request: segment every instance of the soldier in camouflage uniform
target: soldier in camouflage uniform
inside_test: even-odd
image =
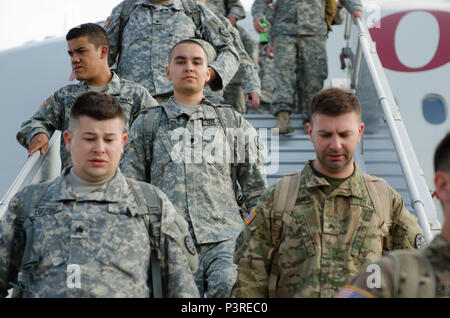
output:
[[[311,96],[323,87],[323,82],[327,77],[327,61],[326,52],[327,24],[325,20],[325,0],[315,0],[311,1],[301,0],[292,1],[286,0],[279,0],[273,6],[274,14],[270,30],[272,42],[274,46],[275,70],[274,76],[276,87],[272,102],[272,113],[279,118],[276,126],[282,134],[294,131],[289,115],[293,112],[294,102],[294,95],[298,93],[298,102],[301,110],[304,123],[309,122],[309,108]],[[268,13],[271,0],[255,0],[252,7],[252,14],[256,31],[261,32],[265,31],[260,21]],[[342,0],[341,2],[352,15],[362,17],[361,11],[362,7],[359,0]]]
[[[233,44],[237,51],[240,57],[240,63],[238,71],[233,78],[230,83],[226,86],[224,90],[214,91],[208,86],[204,89],[205,98],[215,104],[221,104],[225,103],[234,107],[234,109],[241,113],[245,113],[245,100],[252,99],[252,107],[255,108],[259,105],[260,85],[256,63],[254,61],[249,55],[241,39],[239,31],[233,26],[232,21],[236,21],[229,15],[228,19],[222,14],[223,10],[217,10],[218,6],[218,2],[213,2],[215,5],[211,8],[217,11],[214,12],[228,29],[233,38]],[[241,97],[238,92],[233,91],[233,98],[224,99],[231,96],[225,94],[230,92],[240,78],[243,78],[244,86],[244,90],[240,89]],[[201,43],[208,55],[209,63],[211,63],[211,58],[216,56],[214,48],[206,43]],[[210,4],[204,0],[195,0],[208,5]],[[236,12],[237,10],[232,11]]]
[[[109,94],[118,99],[122,106],[125,116],[125,132],[128,132],[129,128],[140,112],[146,107],[156,106],[157,102],[142,85],[120,78],[113,72],[109,70],[107,59],[109,49],[107,36],[103,28],[95,23],[87,23],[74,28],[67,33],[68,51],[71,58],[71,63],[76,77],[81,83],[69,85],[58,90],[46,100],[30,119],[22,123],[21,128],[17,135],[18,142],[29,150],[29,155],[39,149],[43,155],[48,147],[49,141],[55,130],[64,131],[68,126],[70,109],[76,97],[88,91],[101,91]],[[70,155],[66,150],[61,137],[60,156],[61,154],[62,169],[71,165]]]
[[[73,167],[65,169],[60,177],[48,183],[34,184],[25,188],[14,196],[0,225],[0,297],[6,297],[10,282],[15,288],[13,296],[34,297],[142,297],[158,296],[158,290],[162,287],[161,297],[199,297],[192,272],[198,264],[198,258],[186,223],[163,192],[149,184],[125,178],[117,168],[127,135],[123,133],[124,114],[118,101],[109,95],[96,92],[88,92],[78,97],[72,107],[68,130],[62,134],[72,157]],[[153,268],[159,268],[160,275],[153,274]]]
[[[243,199],[246,207],[254,207],[257,199],[266,187],[263,148],[257,141],[256,130],[240,115],[229,108],[213,105],[203,97],[203,87],[209,76],[206,53],[198,42],[187,40],[176,45],[169,57],[169,65],[166,71],[169,79],[173,84],[174,94],[166,104],[161,105],[161,112],[156,124],[151,122],[157,116],[144,114],[138,118],[132,127],[121,164],[121,168],[124,174],[138,180],[150,182],[164,191],[187,221],[199,255],[199,267],[196,273],[196,280],[201,296],[206,294],[208,298],[221,297],[229,297],[237,274],[233,258],[235,240],[243,225],[235,195],[232,174],[232,162],[236,163],[236,176],[242,189]],[[228,129],[227,136],[232,128],[241,128],[236,132],[238,143],[244,143],[235,153],[237,158],[223,158],[229,153],[230,148],[224,132],[225,124]],[[234,118],[235,127],[225,119],[227,113]],[[156,127],[153,131],[145,127]]]
[[[450,132],[445,137],[438,146],[435,152],[434,158],[435,176],[434,180],[436,191],[436,195],[441,201],[444,213],[444,226],[440,234],[435,237],[428,247],[420,251],[395,251],[380,259],[374,264],[370,264],[365,268],[346,286],[340,291],[338,298],[371,298],[375,297],[386,298],[450,297]],[[378,285],[373,275],[378,274]],[[375,265],[376,271],[372,268]]]
[[[120,76],[137,82],[145,86],[160,104],[166,102],[173,92],[172,84],[166,79],[165,68],[168,54],[172,47],[181,40],[192,38],[202,39],[210,43],[217,52],[217,58],[209,65],[212,69],[212,75],[208,86],[214,91],[221,90],[231,81],[239,66],[239,55],[232,43],[233,39],[226,26],[204,4],[188,0],[125,0],[113,9],[111,15],[105,22],[105,26],[111,45],[109,60],[110,66],[117,62],[117,72]],[[130,12],[124,12],[128,5],[131,1]],[[121,26],[122,20],[127,22],[125,26]],[[185,10],[184,5],[189,6],[190,10]]]
[[[296,174],[300,178],[298,191],[289,189],[280,194],[285,196],[283,201],[291,201],[293,208],[289,212],[276,208],[281,200],[275,201],[276,185],[269,188],[261,197],[237,243],[235,260],[238,265],[238,278],[233,290],[234,297],[333,297],[363,265],[378,258],[385,250],[417,247],[424,238],[416,218],[405,209],[401,196],[381,179],[376,177],[376,182],[383,182],[386,196],[382,199],[391,209],[389,218],[384,218],[384,212],[376,209],[366,186],[366,175],[360,172],[352,157],[364,128],[361,122],[361,107],[354,93],[335,88],[319,91],[313,98],[311,108],[312,122],[307,125],[311,141],[314,145],[317,159],[306,163],[304,169]],[[295,197],[289,196],[291,190]]]

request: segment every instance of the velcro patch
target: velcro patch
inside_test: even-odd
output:
[[[49,104],[53,101],[53,95],[51,95],[51,96],[44,100],[42,104],[43,107],[47,106]]]
[[[256,213],[254,209],[252,209],[250,213],[247,216],[244,221],[244,223],[248,226],[253,220],[256,216]]]

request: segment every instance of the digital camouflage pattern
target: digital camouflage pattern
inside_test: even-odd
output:
[[[33,115],[30,119],[22,123],[21,128],[17,134],[16,138],[21,145],[27,148],[32,138],[39,133],[45,133],[50,139],[55,130],[65,131],[68,127],[71,107],[76,98],[80,95],[90,90],[86,82],[82,82],[66,86],[58,90],[47,100],[42,105]],[[112,78],[106,87],[104,92],[116,98],[120,103],[125,116],[125,122],[124,129],[127,134],[133,122],[144,108],[159,105],[156,101],[142,85],[120,78],[114,72]],[[61,138],[60,149],[61,162],[63,168],[71,166],[71,159],[70,154],[66,149],[63,138]]]
[[[205,293],[208,298],[229,297],[236,277],[236,267],[233,263],[235,239],[242,229],[243,224],[238,205],[235,197],[231,175],[231,164],[234,156],[227,157],[231,152],[216,110],[221,111],[220,106],[215,110],[211,103],[204,99],[198,109],[190,116],[175,104],[172,96],[167,103],[162,105],[163,110],[160,123],[153,144],[153,154],[149,150],[151,141],[145,131],[144,115],[140,116],[132,127],[121,164],[121,168],[125,175],[148,182],[147,176],[151,175],[151,183],[161,188],[168,196],[179,212],[185,217],[199,253],[200,266],[195,275],[197,285],[202,297]],[[266,186],[264,148],[260,146],[255,129],[239,114],[235,113],[240,129],[236,133],[238,144],[236,152],[237,178],[241,187],[246,207],[253,207]]]
[[[208,8],[210,8],[212,12],[218,16],[234,17],[238,20],[243,20],[246,16],[245,10],[240,0],[231,0],[227,1],[223,0],[206,0],[206,4]]]
[[[231,151],[225,138],[223,128],[212,104],[204,99],[196,112],[190,116],[175,105],[173,97],[163,107],[162,117],[153,144],[153,154],[147,154],[149,141],[144,129],[144,114],[137,118],[131,130],[121,162],[121,170],[126,176],[143,181],[149,181],[147,176],[151,174],[151,183],[166,193],[179,212],[183,214],[188,223],[197,244],[215,243],[227,240],[238,235],[243,224],[234,194],[231,173],[231,163],[234,157],[226,158]],[[264,147],[257,148],[257,133],[253,126],[236,112],[238,123],[238,139],[241,143],[238,149],[238,180],[242,188],[246,207],[252,207],[266,187]]]
[[[238,69],[239,63],[239,56],[232,43],[233,39],[230,33],[217,17],[202,3],[195,2],[200,11],[202,29],[198,30],[193,18],[185,13],[181,0],[175,0],[155,5],[149,0],[138,0],[134,6],[123,32],[122,41],[122,48],[119,53],[119,19],[124,1],[114,8],[105,27],[110,43],[110,53],[109,57],[110,65],[114,63],[119,55],[117,71],[120,76],[138,82],[148,89],[153,96],[167,94],[173,91],[172,84],[166,77],[165,69],[169,52],[175,44],[182,40],[192,38],[201,38],[212,44],[217,52],[217,57],[210,65],[216,72],[218,77],[209,84],[213,90],[220,90],[228,84]]]
[[[347,297],[356,293],[367,297],[388,298],[396,298],[411,297],[404,294],[409,294],[412,285],[416,290],[416,294],[412,297],[431,297],[427,295],[429,291],[424,289],[430,280],[435,280],[434,297],[450,297],[450,243],[444,239],[441,235],[437,235],[433,240],[428,247],[421,251],[394,251],[387,256],[381,258],[375,264],[380,267],[381,277],[380,282],[382,286],[370,288],[367,283],[373,271],[367,271],[366,268],[362,269],[358,275],[352,279],[350,283],[340,292],[338,297]],[[419,266],[417,274],[411,277],[405,277],[409,270],[407,269],[417,262],[416,258],[426,258],[432,268],[432,272],[434,277],[430,277],[430,270],[425,266]],[[399,252],[404,254],[398,267],[394,258]],[[344,292],[347,290],[351,292]]]
[[[269,9],[270,0],[255,0],[252,7],[252,18],[270,16],[271,25],[270,30],[271,38],[275,38],[274,49],[274,61],[275,67],[274,78],[276,85],[272,102],[271,110],[274,115],[281,111],[294,112],[294,107],[298,106],[304,118],[309,120],[309,106],[312,95],[323,88],[323,82],[328,76],[326,51],[327,25],[325,19],[325,0],[304,1],[306,0],[295,1],[281,0],[277,1],[275,11]],[[347,0],[341,2],[349,12],[363,9],[359,0]],[[298,105],[295,105],[296,95]]]
[[[138,206],[125,178],[119,171],[112,179],[95,191],[85,194],[75,193],[70,183],[65,180],[70,169],[66,169],[60,177],[52,181],[34,210],[27,213],[34,219],[34,233],[31,256],[39,260],[34,270],[28,289],[23,297],[150,297],[151,285],[148,280],[150,253],[150,242],[149,233],[143,217],[149,213],[147,207]],[[189,235],[186,222],[179,216],[165,194],[155,188],[162,205],[160,220],[160,236],[158,254],[160,258],[163,286],[165,297],[199,297],[192,273],[198,263],[197,255],[191,255],[185,243],[185,238]],[[9,288],[8,283],[16,281],[19,264],[12,254],[17,252],[17,246],[21,246],[14,234],[16,219],[27,212],[23,210],[29,200],[39,201],[39,198],[33,198],[44,184],[34,184],[15,195],[1,224],[0,233],[0,295],[5,297]],[[73,264],[80,267],[80,288],[68,285],[70,271],[68,266]],[[145,184],[148,189],[153,186]]]
[[[270,106],[272,102],[273,92],[274,94],[275,83],[273,75],[274,75],[274,60],[267,57],[265,50],[266,46],[261,46],[259,53],[259,75],[261,83],[261,99],[260,106],[255,110],[258,112],[270,113]]]
[[[255,210],[256,216],[246,229],[242,233],[236,248],[235,261],[238,265],[238,277],[232,293],[237,297],[268,297],[268,279],[272,267],[278,269],[278,282],[276,292],[276,297],[334,297],[337,293],[366,263],[374,261],[389,249],[410,249],[415,247],[415,238],[417,234],[423,234],[415,217],[405,209],[401,196],[390,187],[390,198],[392,202],[393,216],[391,226],[382,226],[380,217],[375,211],[364,182],[364,177],[355,164],[355,173],[327,196],[327,190],[330,185],[325,179],[316,176],[311,167],[312,161],[308,161],[301,173],[300,188],[294,209],[289,217],[283,215],[283,220],[286,224],[286,231],[277,251],[272,250],[271,213],[276,185],[271,186],[261,197]]]

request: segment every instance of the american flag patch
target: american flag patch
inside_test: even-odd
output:
[[[107,27],[108,27],[111,21],[111,19],[112,18],[108,17],[105,22],[104,26]]]
[[[244,222],[247,226],[250,224],[255,217],[256,215],[256,213],[253,208],[252,210],[245,219]]]
[[[374,298],[374,296],[368,292],[353,286],[345,285],[347,286],[344,286],[336,297],[337,298]]]
[[[45,106],[49,104],[53,101],[53,95],[51,95],[51,96],[47,98],[47,99],[43,101],[42,106]]]

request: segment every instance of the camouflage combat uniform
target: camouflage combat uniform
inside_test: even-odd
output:
[[[68,178],[70,168],[66,170],[45,189],[46,184],[35,184],[25,188],[11,200],[8,211],[2,221],[0,229],[0,296],[5,297],[9,288],[8,282],[16,282],[21,259],[17,257],[23,249],[19,235],[15,235],[16,222],[26,213],[32,217],[34,232],[31,248],[30,260],[37,260],[24,293],[24,297],[147,297],[152,293],[149,282],[150,262],[150,238],[144,216],[149,214],[147,206],[139,206],[130,189],[128,182],[120,171],[111,179],[97,189],[86,193],[75,192]],[[192,272],[198,264],[198,259],[194,249],[189,249],[185,241],[189,234],[187,224],[179,215],[164,193],[148,184],[142,185],[150,191],[154,188],[161,207],[160,216],[152,215],[160,220],[151,219],[153,229],[160,228],[158,254],[160,260],[164,297],[199,297]],[[70,264],[79,266],[79,281],[70,279]],[[32,200],[39,201],[33,210],[25,212],[30,207]],[[146,202],[143,194],[140,202]],[[43,195],[34,199],[38,192]]]
[[[257,215],[241,235],[239,242],[236,248],[235,260],[238,265],[238,278],[232,294],[237,297],[268,297],[268,278],[272,270],[277,271],[275,297],[333,297],[364,264],[375,261],[387,249],[414,248],[418,237],[423,237],[423,233],[417,223],[417,219],[405,209],[400,195],[389,187],[393,214],[391,226],[381,224],[381,219],[375,210],[365,185],[363,176],[355,164],[355,172],[327,195],[330,185],[325,178],[316,176],[311,166],[312,161],[308,161],[301,173],[300,188],[293,211],[281,219],[286,225],[286,232],[281,238],[279,248],[274,251],[272,240],[273,231],[271,218],[275,189],[275,185],[269,188],[261,197],[254,211]]]
[[[207,92],[205,92],[205,96],[213,102],[216,103],[224,103],[232,106],[237,111],[244,114],[246,113],[246,108],[244,95],[250,93],[255,92],[259,95],[261,95],[261,91],[258,76],[256,76],[257,69],[242,70],[243,61],[250,57],[256,69],[257,61],[257,46],[248,31],[238,25],[235,26],[237,30],[244,49],[247,54],[243,56],[240,52],[241,64],[240,68],[229,84],[225,88],[223,95],[223,100],[211,100]],[[244,8],[239,0],[226,1],[222,0],[207,0],[206,4],[218,17],[234,17],[238,20],[244,19],[246,15]],[[235,47],[243,47],[234,43]],[[249,66],[245,66],[245,68],[249,68]]]
[[[374,270],[370,268],[364,269],[346,286],[341,291],[338,296],[342,298],[369,298],[373,297],[388,298],[421,297],[450,297],[450,243],[444,239],[441,235],[437,235],[427,248],[421,251],[393,251],[387,256],[381,258],[375,264],[379,266],[381,275],[380,286],[368,286],[368,279],[371,279],[370,275],[375,274]],[[413,264],[417,267],[418,271],[412,276],[409,269]],[[428,291],[428,285],[430,281],[434,281],[434,288]],[[420,266],[417,259],[426,259],[424,264]],[[432,278],[427,266],[432,266]],[[401,259],[396,256],[400,253],[403,254]],[[411,295],[413,286],[415,295]],[[403,277],[409,273],[411,277]],[[435,295],[430,296],[430,292]]]
[[[198,109],[191,115],[176,106],[172,96],[167,103],[162,105],[163,109],[159,126],[153,142],[153,154],[149,150],[148,133],[144,132],[146,114],[141,115],[132,126],[120,167],[124,174],[135,179],[152,183],[166,193],[177,209],[186,219],[198,250],[200,263],[197,275],[198,286],[202,296],[204,281],[208,283],[207,297],[229,297],[236,275],[236,265],[232,262],[236,236],[241,232],[243,224],[234,193],[231,175],[231,162],[222,157],[229,152],[225,149],[228,144],[225,139],[223,129],[216,111],[220,111],[221,106],[214,109],[211,103],[204,99]],[[243,191],[244,201],[247,207],[255,206],[257,199],[266,188],[266,181],[264,167],[264,154],[256,148],[256,130],[239,114],[235,113],[239,123],[238,140],[242,142],[243,133],[247,133],[250,137],[245,143],[245,153],[239,151],[237,178]]]
[[[80,95],[90,90],[85,81],[78,83],[69,85],[58,90],[46,100],[30,119],[22,123],[21,128],[16,137],[21,145],[27,148],[32,138],[39,133],[45,133],[50,139],[55,130],[65,131],[68,127],[71,107],[76,98]],[[113,72],[112,78],[105,88],[104,92],[116,98],[120,103],[125,116],[125,131],[126,133],[143,108],[154,106],[158,104],[155,100],[142,85],[120,78]],[[71,160],[70,155],[66,149],[63,138],[61,138],[60,151],[62,168],[71,166]]]
[[[202,30],[198,30],[193,17],[187,15],[180,0],[175,0],[156,5],[149,0],[138,0],[135,4],[123,31],[121,51],[119,46],[120,15],[124,2],[115,7],[105,25],[111,47],[109,57],[110,65],[115,63],[117,56],[119,56],[117,72],[120,76],[137,82],[143,85],[159,102],[166,101],[173,91],[172,84],[166,77],[165,69],[169,53],[173,46],[181,40],[192,38],[201,38],[212,44],[217,52],[217,58],[209,65],[217,72],[217,78],[209,84],[212,90],[221,90],[228,84],[238,69],[239,63],[239,56],[232,43],[233,40],[230,33],[217,17],[205,6],[201,3],[195,3],[200,11]]]
[[[326,51],[327,25],[325,19],[325,0],[280,0],[277,1],[270,32],[275,39],[274,52],[275,71],[274,75],[276,87],[272,103],[272,112],[275,116],[279,111],[293,112],[294,104],[294,94],[298,93],[298,101],[304,118],[309,118],[309,106],[312,95],[323,88],[323,82],[328,76]],[[252,7],[252,18],[264,17],[269,9],[270,0],[255,0]],[[348,11],[363,10],[359,0],[344,0],[340,1]]]

